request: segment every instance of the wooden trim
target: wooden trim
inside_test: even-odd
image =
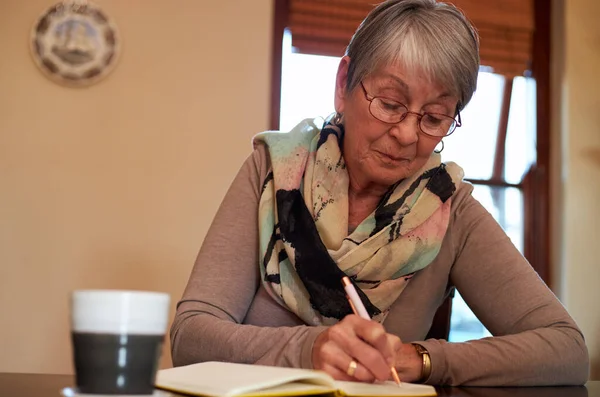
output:
[[[287,26],[289,10],[289,0],[274,0],[274,10],[272,40],[271,63],[271,94],[269,124],[270,130],[279,130],[280,126],[281,89],[282,71],[282,50],[284,31]]]
[[[492,180],[504,180],[506,160],[506,143],[511,99],[512,95],[513,81],[513,77],[505,77],[504,88],[497,134],[496,146],[495,153],[492,176]]]
[[[524,190],[525,200],[525,213],[531,216],[525,223],[525,231],[526,243],[524,247],[525,255],[539,275],[548,285],[552,285],[550,269],[550,230],[552,226],[550,219],[550,178],[549,174],[550,164],[550,130],[551,94],[550,86],[551,34],[551,2],[544,0],[534,0],[534,13],[535,29],[533,37],[532,69],[532,76],[536,81],[536,119],[537,131],[536,135],[537,151],[537,160],[535,165],[530,171],[530,186]]]
[[[498,181],[505,181],[506,152],[506,145],[509,117],[513,85],[513,77],[509,76],[504,76],[504,86],[497,133],[492,176],[491,180]],[[495,207],[498,208],[498,222],[502,225],[506,225],[506,199],[505,190],[501,188],[491,189],[490,194]]]

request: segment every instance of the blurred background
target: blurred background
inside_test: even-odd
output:
[[[41,0],[0,0],[0,372],[72,373],[68,313],[69,291],[82,288],[113,288],[159,290],[171,293],[173,315],[204,235],[225,192],[244,159],[251,153],[251,136],[266,129],[288,130],[305,117],[327,117],[333,110],[333,79],[344,43],[371,6],[364,0],[225,0],[99,0],[95,3],[116,22],[122,49],[113,72],[89,87],[73,88],[49,80],[34,63],[29,45],[31,30],[39,16],[56,2]],[[456,1],[482,33],[482,66],[476,95],[462,115],[463,126],[445,140],[444,160],[458,162],[476,187],[475,194],[497,220],[582,327],[593,361],[592,378],[600,380],[600,244],[596,243],[600,230],[600,92],[600,25],[600,3],[595,0],[464,0]],[[450,341],[462,341],[489,335],[457,293],[452,304]],[[171,365],[168,341],[162,358],[162,368]],[[314,26],[332,26],[328,32]]]

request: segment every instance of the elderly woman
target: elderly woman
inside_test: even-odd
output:
[[[588,354],[581,331],[491,216],[472,196],[472,186],[462,181],[463,173],[458,164],[441,162],[435,147],[460,124],[460,114],[475,90],[479,65],[477,33],[455,7],[432,0],[388,0],[376,7],[356,31],[339,66],[336,79],[335,115],[322,127],[305,120],[288,133],[268,132],[255,136],[253,152],[233,182],[204,241],[171,329],[172,355],[175,366],[210,360],[322,369],[338,379],[368,381],[389,379],[392,365],[404,381],[456,385],[548,385],[585,383],[588,375]],[[455,286],[494,337],[463,343],[449,343],[443,340],[423,340],[451,286]],[[340,281],[348,275],[373,320],[353,315]]]

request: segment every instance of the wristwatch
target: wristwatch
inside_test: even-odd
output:
[[[421,383],[425,382],[429,377],[431,373],[431,361],[429,353],[426,348],[419,344],[412,343],[416,350],[417,354],[421,356],[422,360],[422,367],[420,379],[417,382]]]

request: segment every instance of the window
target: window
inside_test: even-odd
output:
[[[340,58],[336,57],[292,53],[291,35],[286,31],[283,42],[281,90],[280,122],[279,129],[283,131],[289,131],[304,118],[311,117],[325,117],[334,112],[334,98],[335,78]]]
[[[462,115],[463,125],[460,130],[446,139],[446,147],[443,155],[445,161],[455,161],[464,168],[466,179],[474,183],[473,196],[490,212],[505,231],[517,248],[524,254],[524,235],[525,225],[523,191],[523,181],[532,164],[536,162],[535,139],[535,98],[536,88],[534,79],[523,77],[517,77],[510,79],[490,73],[480,72],[477,91]],[[449,341],[458,342],[491,336],[471,311],[458,292],[453,299]]]

